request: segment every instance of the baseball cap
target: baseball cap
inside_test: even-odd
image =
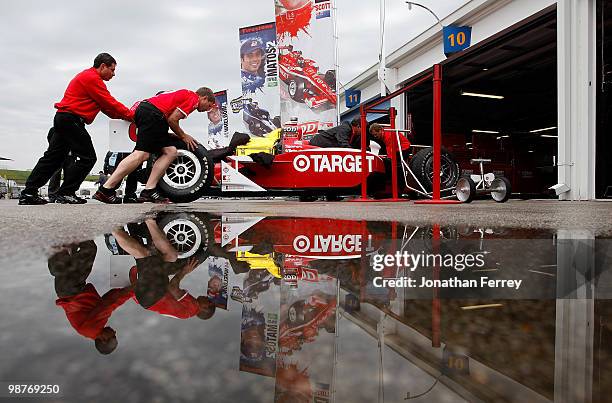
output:
[[[254,52],[257,50],[264,50],[264,45],[261,39],[257,38],[253,38],[255,39],[249,39],[242,43],[240,50],[241,55],[242,55]]]

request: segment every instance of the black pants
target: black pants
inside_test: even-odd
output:
[[[68,168],[70,164],[74,163],[74,159],[72,155],[68,155],[63,164],[61,168],[56,171],[49,180],[48,191],[49,196],[56,196],[60,186],[62,174],[62,170],[65,173]],[[49,131],[47,138],[48,142],[50,143],[52,137],[56,130],[52,127]]]
[[[136,194],[139,176],[139,172],[140,168],[136,168],[138,169],[129,174],[126,179],[125,194],[127,196],[133,196]]]
[[[73,114],[61,112],[57,112],[54,119],[54,132],[49,141],[49,146],[32,171],[26,182],[24,193],[29,194],[36,194],[41,187],[51,178],[54,173],[60,169],[66,160],[70,152],[75,160],[65,171],[64,181],[57,191],[57,195],[68,195],[76,192],[95,164],[96,160],[96,153],[90,137],[81,118]]]
[[[66,246],[63,250],[55,254],[48,259],[48,267],[50,272],[55,278],[55,287],[56,293],[59,298],[79,294],[85,287],[87,279],[92,270],[97,252],[96,242],[90,241],[83,242]]]

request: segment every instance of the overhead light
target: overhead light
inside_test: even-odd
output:
[[[483,130],[473,129],[472,132],[475,133],[480,133],[493,134],[497,134],[501,133],[499,131]]]
[[[469,142],[464,144],[467,146],[468,145],[473,145],[471,144],[473,143]]]
[[[539,129],[530,131],[530,133],[537,133],[545,131],[554,130],[558,129],[556,128],[558,127],[546,127],[548,128]]]
[[[484,71],[488,71],[490,69],[486,68],[481,69]]]
[[[466,96],[477,97],[493,99],[504,99],[504,96],[487,94],[462,91],[461,94],[461,95]]]
[[[547,138],[558,138],[558,136],[554,135],[540,135],[540,137]]]
[[[504,135],[500,137],[504,138],[508,138],[511,136],[507,135]]]
[[[534,152],[534,150],[530,150],[527,152],[532,153]]]

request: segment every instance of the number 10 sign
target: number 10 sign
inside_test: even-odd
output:
[[[471,43],[471,35],[472,27],[462,26],[464,27],[454,26],[443,26],[444,48],[444,52],[447,56],[453,53],[461,51],[468,48]]]

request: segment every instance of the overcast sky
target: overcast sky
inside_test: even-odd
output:
[[[0,162],[0,167],[12,169],[31,169],[46,148],[46,135],[55,111],[52,104],[60,100],[69,81],[77,73],[91,65],[96,54],[103,51],[112,54],[118,61],[116,77],[106,84],[112,95],[129,107],[135,101],[149,97],[159,90],[210,86],[214,91],[228,89],[230,99],[240,96],[240,74],[238,28],[274,20],[274,0],[195,1],[107,0],[98,2],[67,0],[42,1],[38,0],[3,1],[0,19],[0,47],[3,56],[0,65],[3,89],[0,93],[0,156],[12,158],[13,162]],[[379,43],[379,0],[337,0],[338,13],[340,81],[344,84],[378,61]],[[420,9],[409,11],[403,0],[387,0],[387,51],[394,50],[434,23],[433,17]],[[94,123],[88,127],[98,154],[97,171],[101,166],[108,147],[108,118],[100,113]],[[206,114],[193,113],[181,125],[194,137],[202,139],[208,123]],[[421,0],[442,18],[463,4],[467,0]]]

